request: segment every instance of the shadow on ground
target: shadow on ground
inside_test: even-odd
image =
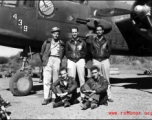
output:
[[[129,83],[131,84],[123,85],[121,86],[125,88],[138,89],[152,89],[152,77],[143,77],[141,78],[110,78],[111,85],[112,84],[125,83]],[[34,93],[38,91],[44,90],[43,89],[43,84],[39,85],[34,85],[32,91]],[[76,80],[78,84],[78,87],[80,87],[80,84],[78,78]]]
[[[110,80],[111,84],[124,83],[129,83],[131,84],[123,85],[122,87],[134,89],[152,89],[152,77],[146,77],[148,78],[144,77],[142,78],[110,78]]]
[[[43,84],[39,85],[34,85],[32,90],[35,91],[39,91],[43,90]]]

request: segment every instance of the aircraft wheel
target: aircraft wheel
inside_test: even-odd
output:
[[[25,96],[29,94],[32,89],[33,85],[33,82],[31,77],[25,77],[25,73],[23,72],[19,72],[17,73],[11,78],[9,82],[9,86],[10,90],[14,96]]]

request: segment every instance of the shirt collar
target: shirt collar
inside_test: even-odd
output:
[[[54,38],[48,38],[47,41],[47,43],[51,43],[53,39]],[[57,41],[60,42],[60,40]]]
[[[47,43],[49,43],[53,40],[50,38],[49,38],[47,39]]]
[[[68,81],[69,76],[67,76],[67,79],[63,80],[65,79],[61,79],[61,81]]]
[[[100,78],[100,75],[98,75],[97,79],[94,80],[98,82]]]
[[[59,43],[59,39],[56,43],[52,37],[52,40],[52,42],[50,43],[54,45]]]
[[[103,35],[100,39],[97,35],[95,38],[96,38],[96,41],[100,41],[104,39],[104,37]]]
[[[80,38],[79,37],[75,40],[74,38],[71,38],[71,42],[75,42],[76,41],[81,42]]]

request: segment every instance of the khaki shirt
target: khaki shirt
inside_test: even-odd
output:
[[[49,55],[55,56],[59,56],[59,52],[60,46],[59,40],[58,42],[54,42],[54,40],[52,40],[51,43],[51,48],[50,46],[51,54]]]

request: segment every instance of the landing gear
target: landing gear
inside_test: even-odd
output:
[[[32,89],[33,86],[33,82],[31,77],[30,76],[26,76],[26,73],[24,72],[20,72],[16,73],[10,80],[9,85],[10,90],[14,96],[24,96],[29,94]]]
[[[11,78],[9,82],[9,86],[10,90],[14,96],[24,96],[28,95],[31,91],[33,87],[33,83],[31,75],[32,73],[31,67],[29,66],[27,65],[29,65],[28,61],[27,57],[28,59],[27,53],[28,53],[27,51],[26,56],[23,57],[23,63],[21,68],[19,72],[18,72]],[[24,53],[26,51],[25,49]]]

